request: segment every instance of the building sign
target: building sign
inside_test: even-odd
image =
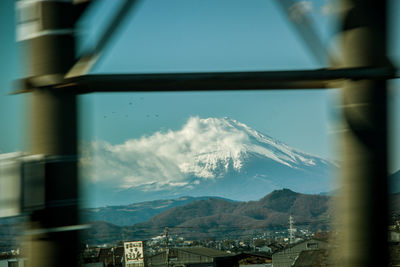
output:
[[[141,241],[135,241],[131,242],[124,242],[124,251],[125,263],[126,265],[130,264],[141,265],[139,266],[144,266],[144,255],[143,242]]]

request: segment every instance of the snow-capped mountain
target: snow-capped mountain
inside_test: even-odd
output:
[[[92,153],[85,152],[82,161],[82,166],[92,166],[91,179],[101,197],[113,199],[107,204],[116,204],[176,197],[187,195],[196,196],[213,195],[238,200],[257,200],[275,189],[288,188],[299,192],[310,193],[319,193],[331,190],[330,183],[330,174],[332,170],[336,169],[335,165],[331,162],[295,149],[267,135],[261,133],[235,120],[227,118],[207,118],[191,117],[180,130],[154,133],[153,135],[127,141],[123,144],[113,145],[103,141],[96,141],[91,144]]]

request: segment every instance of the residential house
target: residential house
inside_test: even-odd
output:
[[[199,247],[184,247],[180,248],[172,248],[167,251],[164,251],[155,255],[151,256],[146,259],[146,263],[148,267],[162,267],[171,266],[178,267],[202,267],[237,266],[233,259],[231,258],[232,254],[217,250],[209,248]]]
[[[330,261],[328,253],[328,250],[324,249],[320,249],[318,250],[309,250],[301,251],[293,266],[294,267],[319,267],[332,266],[332,264],[328,264]]]
[[[272,256],[272,267],[292,267],[302,251],[313,250],[325,249],[329,246],[327,242],[315,239],[308,239],[310,240],[305,240],[298,243],[288,245],[288,246],[281,250],[276,252]]]

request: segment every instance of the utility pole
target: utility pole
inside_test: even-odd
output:
[[[340,259],[340,266],[349,267],[388,266],[388,251],[387,236],[388,214],[387,143],[387,92],[386,79],[359,79],[347,80],[342,91],[342,111],[344,118],[344,132],[342,138],[342,189],[340,209],[338,215],[340,220],[338,229],[339,237],[339,252],[335,257]],[[342,0],[344,10],[341,36],[344,65],[345,68],[361,67],[383,68],[388,67],[388,61],[386,57],[386,18],[386,1],[364,0]]]
[[[292,244],[294,243],[294,232],[297,230],[293,228],[294,222],[293,216],[291,214],[289,217],[289,243]]]
[[[35,88],[31,94],[31,104],[29,108],[30,124],[29,145],[31,154],[44,156],[45,160],[43,181],[45,190],[43,208],[31,212],[29,228],[29,267],[77,266],[78,260],[77,256],[78,240],[78,234],[76,230],[78,223],[78,186],[77,163],[77,102],[75,94],[53,90],[53,84],[63,79],[64,75],[75,64],[75,10],[72,1],[48,0],[22,0],[16,2],[19,21],[17,27],[17,37],[27,49],[28,59],[28,77],[39,78],[44,86],[40,88]]]
[[[169,239],[168,234],[169,230],[167,226],[165,229],[166,243],[166,263],[167,267],[169,267]]]
[[[115,249],[114,245],[111,249],[113,258],[113,267],[115,267]]]

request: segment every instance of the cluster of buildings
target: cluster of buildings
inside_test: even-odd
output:
[[[332,257],[331,251],[335,249],[339,244],[333,245],[325,239],[318,239],[322,236],[318,238],[311,238],[290,243],[273,243],[263,246],[269,251],[252,250],[236,252],[226,251],[199,246],[165,248],[160,252],[153,254],[144,254],[143,262],[134,264],[127,263],[124,259],[124,247],[122,246],[115,248],[87,248],[87,252],[91,251],[91,259],[87,258],[83,265],[86,267],[152,267],[303,267],[336,266],[341,261],[340,257]],[[400,267],[400,239],[394,239],[392,234],[392,238],[388,240],[390,244],[390,258],[391,266],[396,267]]]
[[[91,247],[87,246],[82,255],[82,264],[86,267],[150,267],[217,267],[221,266],[244,267],[292,267],[297,262],[297,266],[312,266],[299,264],[310,258],[317,260],[324,257],[328,248],[328,234],[321,232],[313,234],[308,231],[299,231],[295,238],[288,238],[288,231],[283,232],[276,232],[264,233],[250,239],[194,240],[186,240],[181,237],[168,235],[156,237],[145,242],[140,241],[120,243],[116,246]],[[308,251],[314,251],[311,255]]]
[[[280,240],[264,239],[257,239],[256,241],[224,240],[220,243],[216,241],[207,240],[201,241],[185,241],[181,239],[177,243],[171,242],[167,248],[154,240],[145,242],[141,241],[121,242],[116,245],[90,247],[86,246],[81,252],[79,266],[86,267],[304,267],[335,266],[340,259],[331,256],[330,252],[335,248],[329,241],[329,233],[321,232],[304,239],[287,240],[285,237]],[[0,253],[0,267],[28,267],[28,261],[18,250]],[[391,258],[391,266],[400,267],[400,233],[395,231],[389,231],[389,238]],[[223,242],[225,247],[218,248]]]
[[[313,264],[316,262],[326,263],[328,258],[328,242],[314,238],[312,239],[303,240],[293,244],[273,243],[263,246],[263,248],[268,248],[267,251],[253,250],[237,252],[237,253],[199,246],[165,248],[163,251],[153,254],[145,255],[142,261],[131,262],[130,264],[126,257],[127,250],[126,243],[122,246],[105,248],[86,248],[83,266],[88,267],[115,267],[145,267],[219,267],[223,266],[240,267],[263,267],[322,266]]]
[[[196,267],[241,266],[272,266],[272,261],[269,255],[261,253],[238,253],[240,254],[229,253],[215,249],[195,246],[197,247],[191,247],[169,248],[153,255],[146,255],[143,259],[143,261],[132,263],[126,260],[123,247],[113,248],[87,248],[92,251],[91,253],[91,258],[85,258],[83,265],[85,267],[103,267],[107,266],[118,267]],[[93,253],[94,250],[97,254],[97,255]]]
[[[168,235],[168,231],[165,235],[158,236],[146,241],[119,242],[115,244],[104,244],[100,246],[92,246],[86,245],[81,251],[78,265],[84,267],[222,267],[303,267],[336,266],[341,259],[332,257],[330,252],[341,245],[331,241],[332,233],[320,231],[314,233],[306,229],[295,229],[291,226],[288,230],[273,231],[254,234],[251,238],[243,239],[238,238],[224,239],[187,240],[177,235]],[[390,246],[391,266],[400,267],[400,223],[397,221],[389,227],[388,238]],[[18,249],[0,253],[0,267],[27,267],[29,263],[23,252]]]

